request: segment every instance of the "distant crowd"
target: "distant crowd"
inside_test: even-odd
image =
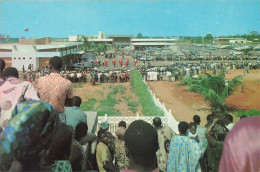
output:
[[[128,127],[125,121],[120,122],[115,133],[109,131],[109,123],[105,121],[99,125],[99,132],[89,131],[88,117],[80,108],[82,101],[80,97],[74,94],[72,82],[61,75],[62,62],[59,57],[52,57],[49,63],[49,74],[39,78],[35,83],[35,87],[28,81],[20,80],[18,70],[13,67],[5,67],[5,61],[0,59],[0,147],[0,171],[43,171],[66,172],[76,171],[125,172],[180,172],[184,171],[207,172],[239,172],[250,171],[254,172],[260,170],[259,158],[260,152],[259,142],[260,134],[260,117],[241,117],[240,121],[234,124],[232,115],[228,114],[217,113],[208,115],[205,127],[200,125],[201,120],[198,115],[194,115],[193,122],[180,121],[178,125],[178,132],[172,130],[170,126],[164,126],[160,118],[155,116],[152,125],[142,120],[134,120]]]

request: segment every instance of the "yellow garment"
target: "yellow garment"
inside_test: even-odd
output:
[[[97,162],[98,166],[100,172],[106,172],[106,171],[103,167],[103,162],[108,161],[112,162],[112,160],[110,152],[108,148],[108,146],[101,142],[99,142],[97,146],[96,155]]]

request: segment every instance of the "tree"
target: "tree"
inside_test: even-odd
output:
[[[225,79],[222,74],[216,75],[211,75],[207,74],[206,76],[197,78],[191,78],[187,81],[189,88],[190,92],[191,91],[197,92],[203,95],[204,99],[209,101],[211,106],[212,113],[225,113],[226,111],[226,105],[225,100],[226,98],[234,93],[240,85],[243,85],[242,76],[240,75],[235,77],[226,85]]]
[[[138,33],[137,36],[137,38],[143,38],[143,37],[142,33]]]
[[[86,53],[88,49],[89,51],[90,46],[90,42],[89,42],[87,37],[83,36],[82,39],[83,41],[83,45],[82,43],[81,49],[85,51]]]
[[[250,36],[255,37],[259,36],[259,32],[257,31],[251,31],[250,34]]]
[[[204,38],[206,40],[213,40],[213,36],[211,34],[207,34]]]

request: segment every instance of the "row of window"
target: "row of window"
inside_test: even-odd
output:
[[[18,60],[21,60],[20,56],[19,58],[18,56]],[[14,57],[14,60],[16,60],[16,57]],[[23,57],[23,60],[25,60],[25,57]],[[32,59],[32,57],[28,58],[31,59]]]

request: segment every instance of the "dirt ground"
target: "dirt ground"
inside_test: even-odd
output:
[[[204,100],[202,96],[196,93],[190,92],[187,90],[187,86],[180,86],[178,82],[158,81],[153,82],[148,82],[148,85],[153,92],[160,101],[165,104],[167,109],[171,109],[172,113],[176,120],[180,121],[184,120],[188,122],[192,122],[192,117],[196,114],[201,117],[201,125],[205,125],[206,121],[206,117],[210,112],[210,107],[208,102]],[[240,88],[236,91],[234,95],[230,96],[227,100],[227,106],[235,111],[242,110],[248,110],[253,108],[259,110],[260,110],[260,69],[256,70],[250,70],[249,73],[244,76],[244,89]],[[125,83],[113,83],[115,84],[107,83],[93,86],[90,84],[85,84],[83,88],[79,88],[75,89],[75,95],[79,95],[85,101],[91,98],[95,98],[99,101],[105,98],[110,90],[109,87],[114,86],[121,85],[127,88],[123,96],[127,97],[133,101],[137,101],[138,99],[134,92],[132,91],[130,82]],[[136,113],[131,112],[127,106],[127,102],[119,93],[115,96],[119,103],[113,108],[120,110],[121,114],[125,116],[130,116],[134,115],[138,113],[142,115],[141,111],[143,111],[140,104]],[[242,70],[233,70],[226,74],[226,79],[229,80],[238,75],[243,75]],[[234,117],[234,122],[238,121],[238,118]],[[95,103],[95,107],[97,107],[99,103]]]
[[[201,125],[205,125],[206,121],[206,116],[210,113],[210,109],[209,102],[205,101],[201,95],[191,92],[187,91],[187,86],[179,86],[179,82],[158,81],[156,82],[148,82],[148,85],[153,92],[159,98],[161,102],[165,103],[166,108],[172,110],[172,113],[176,120],[180,121],[184,120],[191,123],[193,115],[198,114],[201,118]],[[250,70],[249,73],[244,76],[244,82],[245,84],[243,89],[239,88],[234,94],[227,99],[227,104],[228,108],[232,109],[235,111],[239,110],[243,110],[247,111],[253,108],[259,110],[260,110],[260,69],[256,70]],[[238,75],[243,75],[242,70],[233,70],[226,74],[226,79],[229,80]],[[234,117],[234,122],[238,121],[238,118]]]
[[[123,94],[123,96],[119,91],[115,96],[115,98],[118,103],[114,106],[114,108],[120,111],[123,116],[132,116],[138,114],[142,115],[141,110],[142,112],[142,108],[140,104],[138,107],[136,113],[133,113],[133,111],[129,110],[129,106],[127,105],[128,101],[138,101],[138,98],[134,92],[132,91],[130,82],[125,82],[127,83],[104,83],[98,84],[94,86],[90,83],[84,84],[83,88],[78,88],[74,89],[74,94],[80,96],[82,99],[82,101],[86,101],[89,99],[94,98],[98,101],[97,102],[94,107],[95,110],[99,105],[100,101],[106,98],[108,93],[112,91],[110,86],[121,86],[125,88],[126,89]]]

